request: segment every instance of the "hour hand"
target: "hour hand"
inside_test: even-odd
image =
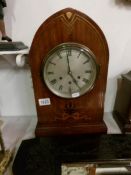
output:
[[[81,89],[77,82],[77,81],[74,77],[70,71],[69,74],[73,81],[79,89]]]

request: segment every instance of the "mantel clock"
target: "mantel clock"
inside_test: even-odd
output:
[[[35,35],[30,49],[29,56],[31,70],[36,104],[38,118],[38,122],[35,130],[36,136],[63,135],[74,134],[97,133],[106,133],[107,128],[103,120],[104,102],[108,65],[108,59],[109,55],[107,42],[102,31],[96,23],[86,15],[76,10],[69,8],[67,8],[56,13],[50,17],[40,26]]]

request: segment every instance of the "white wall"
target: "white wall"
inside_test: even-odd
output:
[[[93,19],[100,27],[103,31],[106,37],[109,47],[110,56],[107,86],[106,96],[105,103],[105,111],[108,112],[112,111],[116,92],[116,79],[120,74],[131,70],[131,7],[131,3],[124,2],[127,0],[7,0],[7,8],[4,9],[5,15],[5,20],[7,33],[11,36],[14,41],[22,41],[29,46],[30,46],[34,35],[36,31],[41,24],[46,19],[55,12],[64,8],[70,7],[78,10],[83,12]],[[30,77],[30,72],[29,68],[20,69],[16,67],[13,58],[11,58],[10,62],[8,58],[7,62],[4,58],[0,58],[0,114],[3,116],[20,116],[22,115],[27,116],[36,114],[32,85]]]

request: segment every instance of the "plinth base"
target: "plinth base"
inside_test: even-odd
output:
[[[37,138],[23,141],[18,151],[15,159],[13,165],[13,171],[14,175],[61,175],[61,165],[64,163],[81,162],[85,162],[97,165],[101,164],[101,163],[108,166],[110,164],[114,166],[116,163],[122,166],[126,166],[130,167],[131,157],[131,135],[116,135],[89,135],[65,137],[49,137]]]

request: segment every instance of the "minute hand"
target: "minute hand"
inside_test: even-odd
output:
[[[69,60],[68,55],[67,53],[67,58],[68,70],[68,74],[72,73],[71,72],[70,65],[69,64]]]
[[[68,73],[70,77],[71,77],[73,81],[80,90],[80,87],[77,82],[73,75],[72,74],[70,67],[68,55],[67,53],[67,59],[68,69]]]

